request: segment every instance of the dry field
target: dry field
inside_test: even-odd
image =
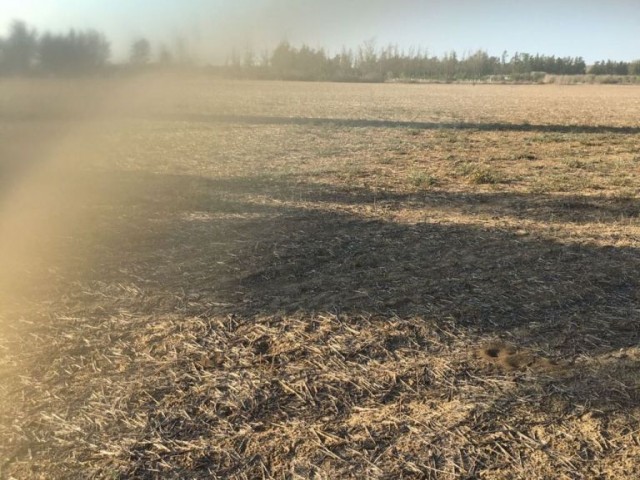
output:
[[[236,82],[167,77],[63,82],[46,80],[0,81],[0,478],[139,478],[336,479],[340,478],[527,479],[640,479],[640,87],[600,86],[378,85]]]

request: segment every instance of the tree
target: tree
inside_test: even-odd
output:
[[[103,34],[93,30],[82,31],[78,32],[71,30],[66,35],[60,34],[45,33],[40,40],[38,50],[40,66],[45,72],[61,74],[82,74],[96,72],[105,66],[110,54],[110,46]]]
[[[245,69],[250,69],[254,67],[256,63],[256,57],[255,53],[251,47],[247,46],[245,49],[243,57],[242,64]]]
[[[451,51],[449,54],[445,53],[444,57],[440,63],[445,77],[449,81],[454,80],[457,72],[458,66],[458,60],[457,55],[455,51]]]
[[[270,63],[278,78],[283,78],[287,77],[293,68],[294,63],[295,53],[288,42],[282,41],[275,49],[272,55]]]
[[[465,62],[466,71],[466,75],[471,78],[476,79],[489,75],[497,71],[497,65],[499,64],[499,60],[495,57],[491,57],[484,51],[478,50],[467,58]]]
[[[183,37],[176,37],[174,41],[174,60],[176,64],[183,66],[188,66],[193,64],[194,60],[192,55],[188,44]]]
[[[9,36],[3,43],[2,50],[2,70],[10,74],[21,74],[28,73],[31,69],[35,61],[37,50],[37,33],[32,28],[31,31],[23,21],[17,20],[11,24]]]
[[[145,38],[141,38],[133,42],[131,46],[130,55],[130,64],[137,66],[141,66],[145,65],[150,62],[151,56],[151,46],[149,41]]]
[[[158,63],[164,66],[168,66],[172,64],[174,59],[173,60],[173,56],[171,52],[166,45],[164,45],[164,44],[160,46],[158,56]]]
[[[380,71],[375,38],[372,38],[367,40],[358,48],[356,62],[356,67],[359,71],[361,78],[371,81],[376,80],[380,81],[383,77],[383,73]]]
[[[267,49],[263,49],[260,54],[259,61],[259,66],[263,68],[268,68],[270,64],[270,54],[268,50]]]

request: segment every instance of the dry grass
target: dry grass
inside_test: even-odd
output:
[[[1,83],[0,154],[0,323],[4,332],[0,340],[0,478],[6,478],[598,478],[640,478],[639,187],[638,87],[353,85],[220,82],[197,78],[62,83],[51,81]]]

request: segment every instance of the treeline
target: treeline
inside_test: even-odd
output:
[[[261,61],[256,62],[256,56],[248,50],[243,56],[231,55],[226,67],[232,75],[250,77],[297,80],[368,81],[376,82],[391,80],[426,80],[459,81],[488,79],[518,81],[540,80],[545,74],[558,75],[640,75],[640,61],[630,62],[597,62],[589,68],[582,57],[560,57],[539,54],[517,53],[510,55],[505,51],[499,58],[481,50],[461,57],[454,51],[439,57],[429,55],[427,51],[415,50],[404,51],[393,45],[378,49],[372,42],[366,42],[355,51],[344,49],[338,54],[330,55],[323,49],[315,49],[305,45],[297,48],[284,41],[269,55],[262,54]]]
[[[589,74],[600,75],[640,75],[640,59],[633,62],[617,62],[608,60],[606,61],[599,61],[594,63],[589,69]]]
[[[212,72],[232,77],[296,80],[361,81],[378,82],[392,80],[476,81],[486,79],[500,81],[538,81],[548,74],[561,76],[592,75],[613,75],[617,76],[640,75],[640,61],[630,62],[600,61],[588,67],[582,57],[559,57],[539,54],[517,53],[510,55],[505,51],[499,58],[481,50],[460,56],[454,51],[438,57],[420,49],[403,50],[393,45],[377,49],[374,41],[366,41],[356,50],[346,49],[333,55],[323,49],[306,46],[296,47],[283,41],[272,52],[264,51],[258,56],[249,48],[241,54],[232,53],[224,67],[211,67]],[[94,30],[71,30],[65,33],[38,32],[21,21],[13,21],[6,37],[0,37],[0,75],[18,75],[41,74],[70,75],[92,74],[123,67],[136,69],[158,67],[178,67],[193,66],[195,62],[184,40],[177,39],[172,49],[160,45],[154,60],[151,43],[142,37],[132,43],[128,61],[116,66],[109,64],[110,43],[103,34]]]
[[[268,64],[257,65],[232,63],[231,67],[248,73],[263,74],[283,79],[308,80],[331,80],[346,81],[350,80],[381,81],[393,79],[437,79],[446,81],[479,79],[490,76],[523,76],[538,72],[558,74],[580,74],[586,71],[585,61],[580,57],[560,57],[517,53],[509,57],[506,52],[500,57],[491,56],[482,50],[460,58],[456,52],[448,53],[440,57],[430,56],[428,52],[419,50],[407,52],[391,45],[377,50],[371,42],[367,42],[355,51],[346,49],[332,57],[322,49],[314,49],[304,45],[298,49],[285,42],[275,49]],[[251,54],[244,57],[251,58]]]
[[[0,75],[83,75],[128,70],[136,71],[146,68],[159,67],[166,68],[172,66],[183,67],[195,64],[183,39],[176,38],[173,46],[159,45],[155,56],[150,42],[144,38],[135,39],[131,44],[128,59],[117,65],[109,62],[111,50],[110,43],[105,35],[95,30],[71,30],[65,33],[39,32],[22,21],[17,20],[12,22],[6,37],[0,37]]]
[[[47,32],[41,35],[21,21],[16,21],[11,24],[8,36],[0,39],[0,74],[11,75],[23,75],[38,72],[54,74],[77,74],[94,73],[106,67],[110,54],[110,45],[105,36],[94,30],[78,31],[72,30],[63,34]]]

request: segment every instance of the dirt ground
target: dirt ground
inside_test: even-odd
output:
[[[388,85],[222,81],[204,77],[165,76],[132,79],[54,80],[1,80],[0,90],[0,478],[255,478],[640,479],[640,86]]]

